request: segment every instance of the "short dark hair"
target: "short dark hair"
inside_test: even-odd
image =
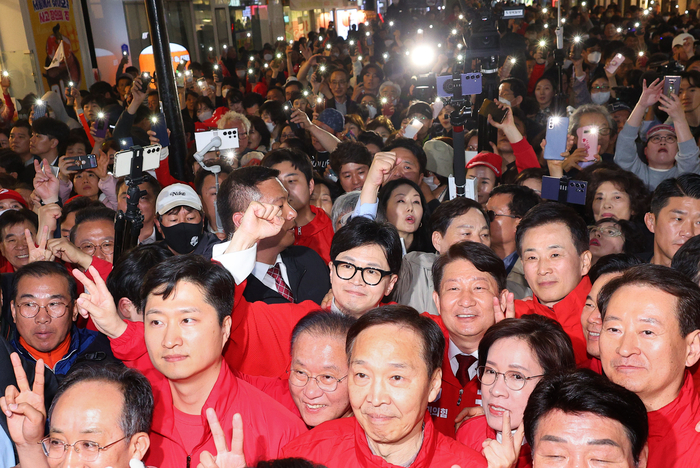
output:
[[[603,319],[605,318],[607,307],[615,292],[625,286],[642,286],[662,291],[676,298],[676,316],[678,320],[680,332],[683,337],[700,328],[700,286],[685,275],[678,271],[664,266],[647,264],[633,267],[625,271],[622,276],[612,280],[603,287],[598,296],[597,303]]]
[[[331,260],[335,260],[339,254],[355,248],[367,245],[379,245],[385,254],[391,273],[397,274],[400,272],[402,259],[402,249],[398,232],[394,226],[388,223],[382,223],[362,217],[352,218],[345,226],[339,228],[333,237],[330,252],[330,256]]]
[[[76,300],[78,296],[76,281],[63,264],[55,262],[45,261],[39,261],[30,263],[19,268],[14,274],[12,281],[12,291],[11,300],[15,302],[19,283],[22,278],[27,277],[41,278],[54,275],[63,277],[67,281],[70,298],[72,302]]]
[[[105,101],[103,96],[97,94],[89,93],[81,98],[81,107],[82,107],[90,103],[94,102],[101,108],[105,107]]]
[[[440,204],[431,215],[430,224],[432,228],[432,232],[437,232],[444,236],[454,219],[465,214],[472,209],[477,209],[483,216],[488,227],[489,223],[489,218],[487,213],[483,206],[476,201],[466,197],[458,197]]]
[[[544,202],[534,207],[523,217],[516,230],[516,244],[518,253],[522,258],[522,244],[525,233],[530,229],[550,224],[561,223],[567,227],[571,235],[572,241],[579,255],[588,250],[589,242],[589,235],[586,223],[571,207],[557,202]]]
[[[343,165],[351,163],[369,166],[371,166],[372,160],[372,156],[370,152],[362,142],[349,141],[339,143],[334,151],[330,155],[330,165],[334,172],[339,176]]]
[[[92,200],[91,198],[79,196],[80,197],[75,197],[69,202],[64,205],[61,214],[59,221],[62,224],[70,213],[76,212],[76,217],[78,211],[90,207],[96,208],[100,208],[105,207],[103,203],[97,200]]]
[[[590,268],[588,275],[591,283],[595,283],[599,277],[605,274],[616,273],[621,273],[632,267],[642,264],[642,261],[634,255],[626,253],[620,253],[616,254],[610,254],[602,257]]]
[[[140,290],[140,313],[144,315],[147,299],[150,294],[158,295],[166,299],[172,294],[178,283],[184,281],[194,284],[201,290],[204,301],[215,309],[218,316],[219,324],[222,325],[225,317],[230,316],[234,303],[235,282],[230,272],[220,264],[206,259],[199,255],[190,254],[170,257],[159,263],[157,268],[152,268],[146,275]]]
[[[485,366],[490,348],[499,339],[514,337],[525,341],[532,351],[543,370],[544,376],[559,372],[576,370],[576,362],[571,340],[558,321],[541,315],[533,314],[527,314],[518,319],[508,318],[503,320],[490,327],[485,333],[478,346],[479,366]]]
[[[71,130],[69,135],[65,142],[65,150],[67,151],[69,146],[72,146],[78,144],[82,144],[85,150],[85,152],[89,154],[92,150],[92,147],[88,140],[83,136],[85,134],[82,129],[78,129],[83,135],[80,134]]]
[[[284,162],[288,162],[296,169],[303,173],[306,178],[307,185],[313,180],[313,164],[309,156],[295,149],[290,149],[280,148],[268,152],[263,158],[260,165],[269,168],[277,164]]]
[[[6,210],[0,217],[0,242],[4,240],[5,234],[4,230],[13,226],[28,222],[33,226],[35,230],[38,230],[38,217],[34,212],[29,210],[26,207],[19,210]]]
[[[29,134],[31,135],[32,127],[28,120],[24,119],[19,119],[21,120],[17,120],[12,126],[11,129],[18,128],[26,128]]]
[[[444,270],[451,263],[458,260],[465,260],[473,264],[477,270],[490,274],[496,281],[499,293],[507,288],[507,273],[503,261],[489,248],[482,244],[469,241],[464,241],[454,244],[433,263],[432,270],[432,274],[434,286],[434,290],[439,293]]]
[[[10,149],[2,149],[0,152],[0,168],[3,168],[8,174],[12,173],[16,173],[18,176],[21,175],[25,167],[23,162],[19,154],[15,152]]]
[[[242,100],[242,104],[245,109],[251,108],[256,105],[261,106],[264,104],[265,100],[261,95],[253,92],[245,94]]]
[[[345,340],[348,331],[355,322],[355,318],[344,314],[332,313],[326,311],[320,310],[308,314],[299,320],[293,329],[291,337],[291,348],[293,349],[296,341],[302,333],[310,333],[316,336],[331,336],[341,338]]]
[[[133,303],[137,310],[141,311],[139,290],[148,271],[153,267],[168,258],[173,256],[172,252],[159,243],[153,244],[141,244],[128,251],[123,253],[115,263],[113,268],[107,277],[106,286],[117,304],[121,298],[127,298]]]
[[[527,97],[527,88],[523,82],[523,81],[517,78],[508,78],[501,81],[499,85],[504,84],[509,84],[511,89],[516,97],[520,96],[521,97]]]
[[[116,385],[124,397],[124,404],[119,423],[120,428],[124,433],[127,439],[138,433],[149,433],[154,409],[154,397],[149,380],[137,370],[129,368],[120,363],[108,362],[98,365],[85,365],[75,366],[62,380],[49,410],[49,420],[51,420],[56,405],[62,395],[73,386],[85,382],[103,382]]]
[[[199,170],[195,176],[194,181],[194,187],[197,194],[201,197],[202,195],[203,185],[205,180],[207,176],[214,176],[214,173],[207,170]],[[206,166],[220,165],[220,170],[219,174],[224,174],[229,175],[234,170],[229,164],[224,161],[220,159],[216,159],[216,160],[204,162]]]
[[[392,143],[384,147],[381,151],[391,151],[397,148],[402,148],[411,152],[416,158],[419,164],[421,174],[425,173],[427,164],[427,157],[425,152],[421,146],[417,142],[412,139],[400,137],[395,139]]]
[[[379,134],[372,130],[368,130],[366,131],[362,131],[357,137],[357,141],[365,145],[373,144],[381,149],[384,144],[382,138]]]
[[[588,369],[580,369],[572,372],[550,376],[540,381],[530,396],[524,412],[523,422],[525,430],[525,437],[530,443],[534,453],[536,437],[539,421],[552,411],[558,410],[568,414],[579,414],[589,413],[619,422],[624,428],[632,448],[633,459],[637,464],[648,437],[648,422],[646,409],[640,398],[634,393],[600,375]]]
[[[600,185],[606,182],[610,182],[619,190],[623,191],[629,196],[631,213],[634,219],[643,217],[649,205],[649,192],[644,184],[638,176],[631,172],[620,169],[615,169],[601,168],[594,171],[588,185],[586,200],[586,206],[589,218],[593,218],[592,206],[596,192]]]
[[[350,362],[354,343],[361,332],[373,326],[388,325],[396,325],[402,328],[409,328],[421,338],[422,356],[427,368],[429,379],[433,376],[435,371],[441,368],[442,364],[445,346],[445,338],[440,328],[435,321],[419,314],[416,310],[411,307],[402,305],[388,305],[375,308],[364,314],[353,324],[348,332],[346,344],[346,353]]]
[[[104,81],[99,81],[92,84],[89,88],[89,93],[98,95],[104,97],[108,92],[111,96],[114,92],[113,86]],[[120,78],[121,79],[126,76],[122,75],[117,79],[117,84]]]
[[[671,267],[683,274],[694,282],[696,283],[700,282],[700,236],[694,236],[684,243],[674,255],[672,260]]]
[[[217,197],[217,207],[225,233],[230,237],[235,230],[235,225],[232,218],[234,213],[241,212],[245,212],[251,201],[257,201],[263,196],[257,186],[257,185],[265,181],[275,178],[279,175],[279,171],[261,166],[247,166],[234,171],[221,183]]]
[[[531,209],[540,203],[540,198],[533,190],[526,186],[510,184],[500,185],[491,190],[489,197],[500,194],[506,194],[512,196],[508,206],[510,213],[521,218]]]
[[[657,186],[652,195],[650,210],[657,218],[662,209],[668,204],[670,198],[675,197],[689,197],[695,199],[700,199],[700,175],[692,173],[687,173],[675,178],[665,179]]]
[[[57,139],[59,143],[58,142],[57,150],[59,155],[63,155],[65,152],[65,145],[70,132],[68,125],[61,121],[47,116],[32,121],[32,132],[38,134],[47,136],[51,139]]]
[[[150,187],[150,188],[153,193],[154,199],[156,199],[162,188],[160,184],[156,178],[147,173],[143,173],[143,183]],[[125,178],[121,177],[123,178],[118,178],[115,187],[115,192],[118,196],[122,188],[126,185]]]
[[[273,122],[277,125],[283,125],[287,120],[286,115],[283,108],[283,104],[277,101],[271,100],[267,100],[259,107],[259,112],[262,117],[263,112],[268,112]]]
[[[75,216],[75,223],[70,232],[69,238],[72,243],[75,243],[75,237],[79,226],[86,222],[106,220],[114,223],[116,215],[115,211],[105,206],[100,207],[96,206],[92,207],[88,207],[78,211]]]
[[[250,121],[251,125],[260,135],[261,139],[260,144],[269,149],[270,144],[271,136],[270,132],[265,123],[263,119],[257,116],[247,116],[248,120]]]

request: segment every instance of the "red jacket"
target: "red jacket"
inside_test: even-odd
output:
[[[512,150],[515,157],[516,168],[519,173],[528,168],[540,168],[540,164],[535,152],[530,144],[524,136],[519,142],[511,143]]]
[[[591,358],[589,361],[582,366],[577,367],[589,369],[595,372],[600,375],[602,375],[603,374],[602,369],[602,364],[599,358]]]
[[[649,451],[648,468],[660,467],[667,468],[697,468],[700,460],[700,433],[695,431],[695,427],[700,419],[700,398],[695,390],[690,373],[686,371],[684,383],[677,398],[661,409],[648,413],[649,429],[649,436],[648,441]]]
[[[449,358],[449,348],[446,343],[442,369],[442,383],[441,390],[436,400],[428,404],[428,410],[432,417],[436,429],[443,434],[452,438],[455,438],[455,420],[457,416],[464,408],[480,406],[481,402],[480,384],[476,376],[464,387],[462,387],[452,370]],[[432,319],[441,327],[447,343],[449,339],[449,334],[440,317],[424,313],[423,315]]]
[[[111,342],[114,354],[128,365],[141,371],[149,380],[153,388],[155,404],[150,436],[151,446],[145,461],[147,465],[174,468],[196,467],[202,452],[206,450],[215,455],[216,450],[206,417],[206,408],[213,407],[224,431],[226,439],[231,441],[232,420],[234,413],[240,413],[244,423],[244,451],[247,463],[253,465],[262,460],[278,458],[282,449],[287,443],[306,431],[305,424],[281,405],[246,382],[235,377],[226,363],[222,362],[219,377],[202,409],[201,418],[204,434],[192,453],[188,454],[175,424],[172,394],[168,379],[153,367],[148,355],[144,354],[143,323],[129,322],[127,332]]]
[[[326,214],[324,210],[314,206],[310,206],[311,211],[316,215],[311,222],[304,226],[299,226],[294,229],[295,240],[294,245],[306,246],[316,251],[327,264],[330,262],[330,248],[334,232],[331,220]]]
[[[301,418],[301,414],[292,397],[287,379],[247,375],[234,370],[233,372],[236,377],[247,382],[259,390],[271,397],[298,417]]]
[[[586,341],[584,336],[580,318],[582,310],[591,287],[591,283],[588,276],[584,276],[576,288],[563,299],[551,308],[541,304],[535,296],[530,300],[525,301],[521,300],[515,300],[515,311],[518,318],[526,314],[539,314],[553,319],[559,322],[572,341],[573,348],[576,360],[577,366],[584,367],[588,360],[586,349]]]
[[[457,441],[478,452],[481,452],[483,447],[482,444],[487,439],[491,439],[496,440],[496,431],[491,428],[488,424],[485,415],[475,417],[471,418],[463,423],[457,431]],[[532,466],[531,448],[528,443],[524,443],[521,449],[515,468],[528,468]]]
[[[386,462],[382,457],[373,454],[370,450],[365,432],[353,416],[325,422],[295,440],[283,449],[283,457],[302,457],[331,468],[356,468],[363,467],[389,468],[397,466]],[[461,468],[486,467],[487,463],[483,456],[435,430],[427,410],[424,421],[424,441],[415,461],[411,464],[411,468],[448,468],[457,463]]]

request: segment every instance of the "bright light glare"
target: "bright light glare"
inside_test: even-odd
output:
[[[544,25],[544,28],[548,28],[549,26],[546,22]]]
[[[367,38],[368,37],[370,36],[370,32],[368,30],[366,33]]]
[[[517,61],[515,57],[514,57],[510,59],[510,62],[513,64],[515,64]]]
[[[552,124],[557,125],[560,123],[561,119],[561,118],[557,116],[554,116],[551,118]]]
[[[158,120],[157,116],[152,116],[151,120],[154,124],[158,122]]]
[[[382,55],[384,59],[388,59],[389,55],[388,53],[383,53]]]
[[[442,46],[440,42],[439,44],[438,42],[437,47],[441,48]]]
[[[209,47],[209,51],[213,51],[213,47]]]
[[[2,74],[3,76],[7,77],[9,76],[9,72],[7,71],[3,71]],[[72,81],[71,84],[70,86],[72,86]]]
[[[352,46],[356,43],[355,42],[354,40],[350,40],[349,43],[350,46]]]
[[[361,62],[363,58],[361,55],[359,56],[358,57],[358,61],[360,61]]]
[[[582,6],[586,6],[586,2],[584,2],[586,1],[582,2]]]
[[[414,48],[411,58],[414,64],[418,65],[423,64],[428,64],[432,62],[434,58],[434,53],[433,49],[428,46],[422,45]]]
[[[640,51],[638,54],[640,57],[644,56],[644,51]]]
[[[591,130],[591,134],[598,134],[598,127],[592,127]]]
[[[463,14],[461,14],[458,16],[459,20],[463,20],[464,18]]]
[[[218,65],[214,65],[214,70],[218,70],[219,68],[219,66]]]
[[[365,26],[369,26],[369,22],[366,21],[364,24]]]
[[[618,27],[617,30],[618,33],[621,33],[622,32],[622,28]]]
[[[69,82],[69,87],[74,87],[74,82],[70,81],[72,82]],[[5,76],[7,76],[10,74],[5,75],[7,74],[4,74],[8,72],[3,72],[4,77]]]
[[[44,103],[41,99],[37,99],[35,102],[36,105],[38,106],[42,106]]]
[[[264,66],[264,68],[268,68],[269,67],[268,63],[265,63]]]
[[[463,44],[459,43],[458,42],[457,47],[460,51],[463,47]]]
[[[457,35],[457,29],[452,29],[451,34],[453,35]]]
[[[562,24],[566,22],[566,18],[562,18],[561,21]]]
[[[460,63],[463,59],[463,55],[461,54],[460,54],[458,56],[457,54],[457,59]]]
[[[418,29],[417,32],[417,34],[423,34],[423,29]]]
[[[640,24],[638,21],[636,24],[635,22],[635,26],[637,29],[640,25]]]
[[[549,11],[548,10],[547,8],[543,8],[542,11],[543,14],[545,14]]]
[[[250,61],[254,61],[254,56],[250,56],[249,62]]]
[[[539,47],[545,47],[546,45],[546,41],[543,39],[542,38],[539,42]]]
[[[316,103],[320,103],[319,104],[323,102],[323,98],[321,97],[317,97],[316,101],[318,102]]]
[[[224,49],[227,49],[228,47],[225,43],[223,46]]]
[[[247,33],[247,37],[251,37],[251,33]]]
[[[649,14],[649,10],[645,9],[643,12],[643,15],[647,15]]]
[[[101,119],[103,119],[105,116],[105,114],[101,112],[98,113],[98,118]]]
[[[394,22],[392,21],[390,21],[389,24],[390,27],[393,27],[394,26]]]
[[[574,38],[574,42],[577,43],[579,43],[581,41],[581,37],[579,36],[575,36]]]

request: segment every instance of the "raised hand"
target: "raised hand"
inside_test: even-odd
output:
[[[458,429],[463,423],[472,418],[477,416],[484,415],[484,411],[482,406],[478,406],[474,407],[466,407],[462,409],[455,419],[455,429]]]
[[[503,421],[502,442],[500,443],[496,440],[488,439],[483,442],[483,448],[482,453],[487,460],[489,468],[509,468],[514,467],[518,459],[524,437],[524,427],[522,423],[513,436],[510,421],[510,411],[505,411],[503,415]]]
[[[685,113],[682,106],[681,102],[678,96],[674,92],[668,97],[663,94],[659,94],[659,102],[660,100],[659,110],[665,112],[673,119],[674,123],[685,119]]]
[[[507,318],[515,318],[514,294],[508,291],[505,297],[505,301],[501,301],[498,296],[494,296],[493,301],[493,307],[495,319],[496,323],[497,323]]]
[[[45,204],[57,202],[59,197],[59,182],[52,170],[49,164],[45,159],[40,162],[34,159],[34,166],[36,173],[33,182],[35,192],[42,200]]]
[[[76,301],[80,315],[85,318],[91,317],[98,330],[110,338],[116,338],[122,335],[128,326],[119,315],[113,298],[99,274],[97,270],[91,265],[88,270],[94,280],[89,279],[85,274],[77,269],[72,270],[74,277],[82,283],[85,290]]]
[[[54,257],[78,266],[84,270],[88,269],[92,262],[92,256],[84,252],[64,237],[52,238],[47,241],[47,248]]]
[[[384,184],[390,177],[394,169],[401,162],[397,157],[395,152],[379,152],[376,153],[369,171],[366,178],[366,183],[368,182],[378,187]]]
[[[236,233],[241,233],[254,242],[277,235],[284,225],[284,221],[281,208],[275,205],[253,201],[249,205],[242,217],[239,225],[236,229]]]
[[[5,390],[5,396],[0,399],[0,407],[7,418],[7,423],[11,438],[17,446],[35,446],[44,436],[46,413],[44,402],[44,373],[45,367],[44,362],[41,358],[36,362],[33,388],[30,388],[26,374],[21,363],[21,359],[17,353],[12,353],[10,357],[18,387],[10,385]]]
[[[57,225],[57,220],[62,216],[62,209],[57,203],[53,203],[42,206],[37,202],[34,207],[34,211],[38,214],[39,226],[38,232],[42,232],[44,227],[48,227],[49,233],[55,232]]]
[[[28,248],[28,262],[30,263],[38,261],[53,261],[54,257],[49,249],[46,248],[49,228],[47,225],[42,230],[38,245],[35,245],[31,232],[27,229],[25,229],[25,236]]]
[[[309,119],[307,114],[299,109],[296,109],[292,112],[290,122],[295,123],[301,126],[304,130],[308,130],[313,124]]]
[[[659,79],[655,79],[647,88],[646,80],[643,80],[642,93],[637,104],[643,108],[647,108],[651,106],[656,103],[659,99],[663,92],[663,80]]]
[[[244,452],[244,435],[242,419],[239,413],[234,414],[232,424],[232,435],[231,444],[229,449],[224,432],[219,422],[216,414],[214,408],[207,408],[206,414],[217,452],[216,458],[207,451],[202,452],[198,468],[245,468],[246,464]]]

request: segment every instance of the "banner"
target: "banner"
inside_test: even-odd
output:
[[[74,11],[74,0],[27,0],[33,35],[36,46],[45,88],[55,92],[64,98],[64,88],[72,81],[76,87],[80,87],[84,80],[84,73]]]

